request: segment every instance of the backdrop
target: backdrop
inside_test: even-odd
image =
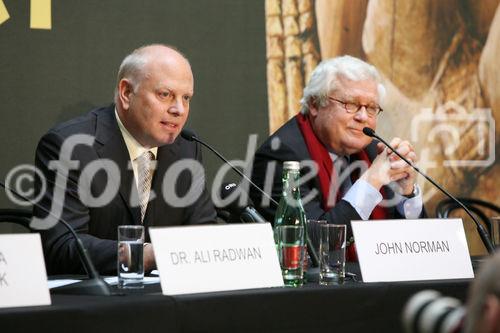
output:
[[[87,1],[39,0],[2,0],[0,4],[0,121],[0,143],[3,148],[0,159],[0,178],[4,179],[10,170],[21,164],[32,164],[37,141],[54,124],[112,102],[116,73],[123,57],[138,46],[157,42],[175,45],[190,59],[195,77],[195,94],[191,107],[188,126],[230,158],[244,160],[249,134],[257,133],[261,142],[268,134],[265,65],[265,18],[263,1],[229,0],[91,0]],[[208,178],[212,178],[221,163],[208,152],[204,151]],[[2,192],[0,197],[1,207],[11,205]],[[33,17],[38,19],[38,28],[32,28]]]
[[[500,95],[497,88],[500,77],[498,54],[500,50],[500,17],[497,0],[474,1],[470,0],[354,0],[97,0],[75,1],[53,0],[0,0],[0,141],[2,148],[0,174],[2,179],[18,165],[32,164],[37,141],[54,124],[112,102],[116,72],[123,57],[137,46],[157,42],[175,45],[190,59],[195,77],[195,95],[187,125],[231,159],[245,159],[249,134],[258,134],[258,143],[297,112],[302,89],[315,65],[323,59],[343,54],[350,54],[365,59],[379,67],[389,92],[379,124],[379,132],[389,138],[397,135],[412,140],[421,158],[421,166],[457,195],[478,197],[499,204],[498,176],[500,167],[495,158],[496,143],[500,135],[495,129],[495,113],[500,111]],[[221,163],[205,150],[208,180],[212,179]],[[483,251],[471,223],[465,223],[473,253]],[[426,202],[431,209],[442,198],[423,183]],[[0,207],[14,206],[2,193]]]
[[[388,139],[396,136],[408,139],[413,143],[419,156],[419,167],[434,178],[456,196],[474,197],[499,204],[499,187],[500,165],[495,158],[497,145],[500,141],[500,132],[495,130],[495,121],[500,115],[500,57],[500,15],[499,0],[441,0],[266,0],[267,75],[270,128],[272,132],[298,111],[303,88],[316,64],[323,59],[348,54],[367,60],[378,68],[388,93],[382,104],[384,111],[379,118],[377,132]],[[424,202],[432,217],[436,204],[444,197],[420,176],[420,184],[424,191]],[[472,253],[485,253],[477,234],[474,224],[467,219],[464,223]]]

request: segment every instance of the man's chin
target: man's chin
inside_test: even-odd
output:
[[[350,145],[348,146],[350,147],[346,147],[346,151],[348,155],[354,154],[359,152],[364,149],[368,146],[370,142],[364,142],[362,143],[357,143]]]
[[[160,145],[158,146],[168,145],[174,143],[179,133],[174,133],[176,134],[170,134],[164,137],[160,140],[159,139]]]

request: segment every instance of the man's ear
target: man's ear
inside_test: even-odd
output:
[[[119,83],[118,84],[118,97],[121,102],[123,110],[128,110],[130,105],[130,96],[133,92],[133,86],[131,82],[127,79],[121,79]]]
[[[317,98],[311,97],[308,102],[309,113],[312,117],[316,117],[319,111],[319,103]]]

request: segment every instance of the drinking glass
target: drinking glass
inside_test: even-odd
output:
[[[345,260],[346,238],[346,225],[325,224],[320,226],[320,249],[319,253],[320,259],[320,276],[319,281],[321,285],[343,284],[345,277]]]
[[[327,222],[326,220],[322,220],[308,219],[306,223],[307,227],[307,232],[311,241],[311,245],[313,246],[316,251],[319,251],[320,241],[320,226],[325,224],[326,226]]]
[[[123,225],[118,227],[117,269],[118,275],[118,288],[142,288],[143,286],[144,271],[143,260],[144,232],[144,227],[139,225]]]

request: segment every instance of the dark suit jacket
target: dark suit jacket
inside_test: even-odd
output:
[[[297,161],[312,160],[296,120],[294,116],[265,141],[257,151],[255,155],[252,173],[252,179],[259,187],[264,188],[266,170],[269,163],[274,161],[276,164],[272,186],[272,197],[278,202],[282,194],[282,167],[284,161]],[[308,219],[323,219],[336,224],[345,224],[350,228],[350,221],[355,220],[362,220],[356,211],[347,201],[341,200],[332,208],[326,212],[321,206],[322,198],[320,190],[319,178],[315,177],[301,185],[300,189],[302,198],[315,188],[319,194],[311,201],[304,204],[305,211]],[[272,204],[267,206],[262,206],[262,195],[252,187],[250,191],[250,196],[260,213],[269,221],[274,221],[274,215],[276,207]],[[373,141],[366,149],[371,162],[376,156],[376,145]],[[388,207],[388,213],[391,218],[403,218],[397,211],[396,207]],[[387,198],[393,198],[394,192],[388,187],[384,185],[384,190],[386,194]],[[276,149],[272,149],[271,141],[279,139],[279,147]],[[309,171],[304,168],[300,171],[302,176]]]
[[[47,189],[38,203],[50,211],[54,194],[56,172],[48,167],[50,160],[58,160],[62,144],[68,138],[75,134],[86,134],[96,139],[92,146],[81,144],[74,147],[71,159],[78,162],[77,169],[70,170],[65,190],[65,196],[62,216],[78,233],[98,271],[104,274],[116,274],[117,238],[117,225],[127,225],[140,224],[140,207],[130,199],[138,196],[128,151],[115,117],[114,105],[94,110],[85,115],[56,126],[41,138],[37,148],[35,163],[46,179]],[[175,162],[184,159],[193,159],[201,163],[201,153],[199,145],[193,142],[189,142],[179,136],[174,143],[158,148],[156,169],[152,181],[152,190],[157,196],[149,202],[143,223],[146,228],[150,226],[167,226],[205,223],[215,221],[216,213],[205,186],[204,177],[192,177],[190,172],[184,171],[179,174],[176,179],[164,179],[168,168]],[[79,273],[84,271],[79,260],[74,240],[64,226],[58,223],[54,228],[41,232],[48,274]],[[178,207],[165,200],[162,191],[162,185],[170,190],[174,186],[178,196],[182,197],[190,190],[191,186],[200,186],[195,192],[200,196],[193,204],[186,207]],[[101,169],[88,182],[90,186],[85,187],[85,177],[81,177],[82,170],[92,162],[99,163],[107,158],[118,166],[120,175],[109,175]],[[118,191],[107,204],[84,204],[89,202],[79,196],[78,189],[84,193],[90,193],[95,197],[99,197],[108,184],[115,185]],[[35,206],[33,216],[42,217],[48,215]],[[39,179],[35,186],[38,194],[41,188]],[[146,241],[150,237],[146,233]]]

